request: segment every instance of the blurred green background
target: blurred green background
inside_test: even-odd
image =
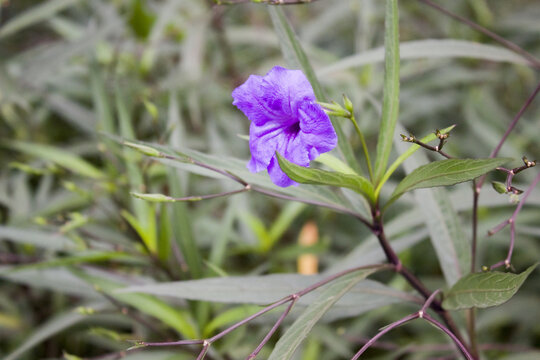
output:
[[[287,66],[266,6],[252,3],[216,7],[212,1],[192,0],[0,0],[0,357],[7,359],[59,359],[70,354],[84,358],[120,358],[132,339],[160,341],[208,336],[255,311],[259,307],[138,294],[121,294],[113,291],[123,286],[236,275],[256,275],[297,272],[297,257],[304,253],[318,254],[321,271],[331,271],[369,259],[377,247],[362,224],[342,214],[250,193],[194,203],[150,204],[130,197],[129,191],[165,193],[175,196],[201,195],[236,189],[235,184],[204,171],[155,162],[115,142],[115,136],[192,149],[221,157],[249,158],[247,140],[249,122],[232,104],[231,91],[251,74],[265,74],[273,65]],[[400,1],[400,32],[402,51],[400,124],[419,137],[456,123],[446,149],[456,157],[487,157],[538,81],[538,73],[521,58],[486,37],[416,1]],[[384,15],[383,0],[320,0],[308,5],[285,6],[287,15],[330,100],[340,101],[343,92],[353,100],[358,120],[372,150],[375,146],[382,102]],[[540,338],[539,275],[535,272],[509,304],[478,312],[478,334],[487,358],[522,359],[540,358]],[[373,309],[358,308],[325,320],[313,330],[297,355],[297,359],[349,359],[377,329],[411,312],[415,304],[405,303]],[[461,0],[444,3],[446,7],[490,29],[535,54],[540,54],[540,4],[536,1]],[[410,195],[394,206],[386,218],[392,240],[398,241],[401,260],[433,289],[446,287],[416,200]],[[445,336],[423,323],[412,323],[384,338],[383,346],[365,354],[369,359],[452,359],[452,347],[432,349],[431,344],[449,344]],[[491,264],[505,257],[509,240],[507,229],[487,239],[486,231],[510,216],[515,205],[485,184],[480,210],[479,264]],[[518,218],[518,237],[513,262],[519,272],[540,259],[540,191],[536,188]],[[512,165],[519,166],[521,156],[540,160],[540,108],[538,100],[530,106],[500,153],[516,159]],[[254,349],[272,325],[272,315],[235,331],[213,346],[208,359],[241,359]],[[465,235],[470,237],[471,185],[460,185],[447,189],[453,206],[459,213]],[[127,355],[131,359],[192,359],[198,353],[193,346],[154,351],[147,349]],[[306,250],[297,243],[299,232],[308,221],[316,221],[320,241]],[[399,278],[385,274],[374,277],[405,294],[411,289]],[[538,171],[534,168],[517,176],[514,184],[525,190]],[[360,159],[360,144],[350,124],[343,124]],[[277,335],[259,356],[267,359]],[[437,158],[419,151],[417,157]],[[392,183],[404,176],[399,171]]]

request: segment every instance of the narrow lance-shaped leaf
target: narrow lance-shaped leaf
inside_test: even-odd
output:
[[[377,155],[375,165],[375,180],[378,182],[382,177],[386,169],[392,147],[392,143],[399,110],[399,76],[400,66],[399,43],[399,25],[398,4],[397,0],[387,0],[386,4],[385,27],[385,69],[383,93],[383,103],[381,123],[377,145]]]
[[[434,162],[421,166],[413,171],[400,182],[393,193],[389,203],[400,197],[404,193],[416,189],[452,185],[474,179],[498,167],[511,160],[507,158],[491,158],[487,159],[448,159]]]
[[[374,202],[374,189],[372,184],[365,178],[358,175],[307,168],[302,166],[297,165],[289,161],[276,152],[278,162],[282,170],[294,181],[305,184],[328,185],[349,188],[365,196],[369,201]]]
[[[0,30],[0,39],[16,33],[21,30],[40,22],[52,18],[54,15],[63,10],[78,3],[80,0],[53,0],[51,1],[43,2],[16,16],[2,26]]]
[[[448,310],[455,310],[466,309],[474,307],[483,308],[495,306],[502,304],[509,300],[518,290],[530,274],[536,267],[539,263],[536,263],[523,272],[519,274],[496,272],[474,273],[461,278],[445,295],[443,303],[443,307]]]
[[[278,6],[273,6],[268,8],[270,16],[278,37],[284,57],[287,62],[289,67],[302,69],[312,86],[316,97],[320,101],[324,101],[325,97],[321,86],[307,57],[291,26],[286,18],[282,8]],[[347,140],[339,122],[336,118],[330,117],[338,138],[338,149],[348,165],[357,171],[360,171],[358,164],[354,156],[351,145]]]
[[[357,283],[377,270],[371,269],[352,273],[344,276],[332,282],[320,295],[302,314],[291,326],[279,340],[269,358],[269,360],[282,360],[291,359],[301,342],[306,338],[313,327],[331,307]]]
[[[31,156],[55,163],[56,164],[82,176],[97,179],[104,178],[104,173],[93,165],[82,158],[64,149],[42,144],[18,141],[9,141],[5,143],[12,148]]]

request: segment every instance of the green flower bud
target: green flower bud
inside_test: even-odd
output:
[[[354,111],[352,102],[344,93],[343,96],[343,102],[346,110],[350,112],[348,113],[353,113]]]
[[[123,144],[131,148],[140,152],[145,155],[155,157],[164,157],[164,154],[157,150],[151,147],[126,141]]]
[[[173,202],[176,200],[173,198],[162,194],[154,193],[146,193],[146,194],[134,192],[130,192],[130,195],[143,200],[153,202]]]
[[[332,103],[316,102],[323,107],[327,114],[332,116],[349,117],[350,113],[340,105],[334,101]]]
[[[493,181],[492,184],[493,187],[498,193],[503,194],[507,193],[507,189],[505,184],[501,182],[499,182]]]

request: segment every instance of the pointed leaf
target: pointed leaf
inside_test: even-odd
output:
[[[85,160],[69,151],[52,146],[34,143],[18,141],[11,141],[6,143],[13,148],[28,155],[52,162],[69,170],[80,175],[96,179],[103,178],[105,175],[97,168]]]
[[[450,159],[437,161],[421,166],[413,171],[401,181],[395,190],[391,198],[390,202],[394,201],[404,193],[416,189],[452,185],[474,179],[502,165],[511,159],[505,158],[490,158],[488,159]]]
[[[450,310],[456,310],[472,308],[472,307],[483,308],[495,306],[502,304],[509,300],[518,290],[526,279],[539,263],[536,263],[523,272],[519,274],[496,272],[473,273],[462,278],[445,294],[445,298],[443,302],[443,308]]]
[[[307,168],[302,166],[297,165],[289,161],[276,152],[278,162],[282,170],[294,181],[304,184],[327,185],[349,188],[367,197],[372,202],[374,202],[374,188],[370,181],[363,177],[358,175]]]
[[[76,4],[80,0],[53,0],[31,7],[26,11],[8,21],[0,30],[0,38],[3,38],[35,24],[52,18],[57,13],[67,8]]]
[[[375,178],[378,182],[382,177],[386,169],[392,147],[392,143],[399,110],[399,78],[400,66],[399,43],[399,25],[398,4],[398,0],[386,0],[385,30],[385,69],[383,93],[383,99],[382,116],[377,145],[377,153],[375,165]]]
[[[302,314],[291,326],[279,340],[271,354],[268,360],[284,360],[292,358],[296,350],[301,343],[308,335],[313,327],[332,306],[356,284],[377,270],[371,269],[352,273],[344,276],[334,281],[325,287],[325,289],[320,295]]]

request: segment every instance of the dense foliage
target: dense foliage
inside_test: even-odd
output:
[[[513,216],[519,198],[537,178],[539,170],[520,158],[540,159],[540,100],[530,97],[538,83],[539,60],[530,55],[540,53],[540,3],[530,0],[508,2],[484,0],[442,2],[447,9],[511,41],[506,44],[441,12],[423,1],[399,1],[399,30],[383,0],[321,0],[306,4],[278,6],[231,0],[231,5],[199,0],[0,0],[0,357],[6,359],[195,359],[201,346],[138,347],[138,341],[155,342],[209,338],[276,301],[341,271],[387,261],[376,237],[378,227],[365,225],[382,198],[386,236],[405,267],[429,289],[444,291],[444,305],[464,335],[474,316],[477,347],[482,358],[515,360],[540,358],[539,272],[532,267],[540,257],[540,185],[532,188],[513,223],[488,237],[488,231]],[[344,276],[299,299],[274,335],[262,349],[259,358],[349,359],[382,328],[419,310],[425,302],[401,273],[371,268]],[[253,74],[264,75],[275,65],[304,70],[320,101],[346,103],[333,109],[340,144],[311,171],[280,161],[281,168],[296,182],[314,184],[278,189],[264,172],[252,175],[245,167],[250,156],[248,143],[249,121],[232,104],[231,92]],[[413,321],[389,332],[361,357],[372,359],[452,359],[462,357],[450,338],[423,321]],[[285,309],[286,305],[228,333],[210,346],[206,359],[242,359],[255,350]],[[526,167],[513,177],[509,194],[503,170],[489,173],[475,211],[470,180],[504,164],[508,169]],[[426,142],[448,133],[443,151],[458,159],[446,160],[430,148],[409,149],[418,138]],[[495,159],[487,159],[528,99],[528,105]],[[478,216],[475,274],[469,274],[474,213]],[[506,259],[512,231],[516,239],[510,267],[489,271],[490,266]],[[319,275],[305,276],[299,263],[317,260]],[[372,155],[374,175],[381,187],[366,180],[368,164],[363,147]],[[403,154],[412,155],[394,172],[384,173]],[[399,110],[388,106],[399,91]],[[397,48],[398,30],[401,59],[390,51]],[[483,274],[495,277],[485,286]],[[391,118],[398,120],[395,134]],[[360,163],[349,162],[353,153]]]

